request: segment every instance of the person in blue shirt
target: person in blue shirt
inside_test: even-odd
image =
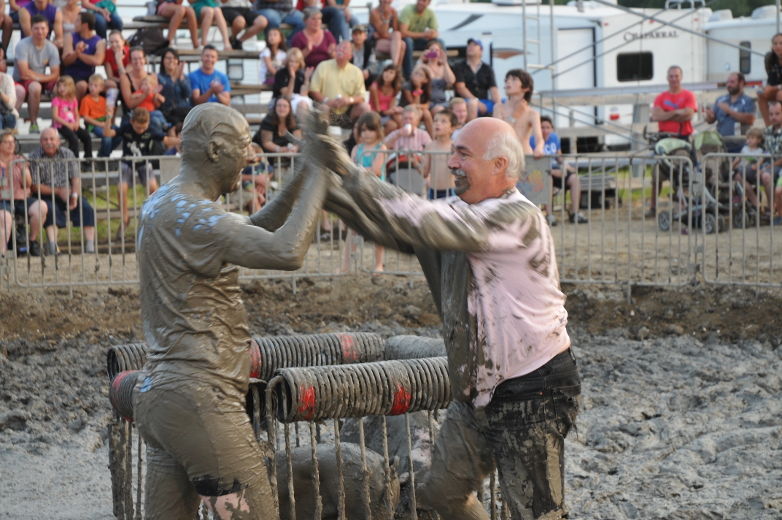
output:
[[[554,188],[570,190],[571,194],[571,209],[569,213],[569,221],[576,224],[589,222],[587,218],[579,210],[581,190],[579,177],[577,171],[571,166],[561,163],[561,145],[559,137],[554,131],[553,121],[547,116],[540,117],[542,135],[544,142],[544,155],[551,157],[551,174]],[[550,225],[556,225],[556,220],[549,211],[547,218]],[[535,140],[534,135],[530,137],[530,148],[535,149]]]
[[[712,107],[706,107],[705,114],[707,123],[711,124],[716,122],[716,130],[722,137],[736,137],[736,139],[725,139],[728,153],[739,153],[745,141],[739,138],[753,125],[755,118],[755,101],[744,93],[745,77],[741,72],[733,72],[728,75],[726,83],[727,94],[718,98]]]
[[[213,45],[205,45],[201,54],[201,67],[188,75],[192,92],[192,100],[194,106],[208,102],[218,102],[226,105],[230,105],[230,95],[231,87],[227,75],[215,69],[215,65],[218,59],[218,51]]]

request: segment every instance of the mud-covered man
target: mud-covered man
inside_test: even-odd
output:
[[[325,166],[343,173],[342,186],[330,188],[326,206],[375,243],[417,254],[442,319],[453,397],[433,453],[431,469],[419,491],[419,503],[435,509],[447,520],[490,518],[476,495],[487,475],[498,466],[503,495],[514,519],[559,519],[567,515],[564,503],[564,439],[576,419],[580,382],[566,327],[565,297],[560,290],[552,238],[542,213],[514,187],[525,158],[513,127],[497,118],[480,118],[467,124],[454,141],[448,164],[455,178],[456,197],[429,201],[410,195],[350,164],[345,155],[330,157]]]
[[[178,176],[153,194],[144,205],[137,239],[142,317],[149,357],[134,393],[134,414],[140,432],[147,443],[146,519],[193,519],[201,499],[219,519],[274,519],[277,515],[262,451],[255,439],[244,406],[250,370],[249,331],[238,282],[238,267],[293,270],[300,267],[313,234],[326,188],[326,176],[313,169],[297,175],[280,196],[250,218],[225,211],[218,202],[220,196],[235,190],[250,156],[250,135],[247,122],[238,111],[215,102],[196,106],[185,119],[182,134],[182,165]]]

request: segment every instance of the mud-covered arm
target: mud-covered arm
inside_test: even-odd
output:
[[[294,175],[278,194],[260,210],[249,217],[253,225],[261,227],[269,231],[274,231],[284,224],[291,212],[295,201],[299,194],[304,183],[306,175],[303,168],[296,168]]]

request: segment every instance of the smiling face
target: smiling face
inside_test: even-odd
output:
[[[279,119],[279,120],[283,120],[288,117],[291,112],[291,107],[289,101],[285,98],[279,97],[275,104],[275,112]]]
[[[48,128],[43,130],[40,137],[40,144],[45,155],[50,156],[54,156],[56,153],[60,145],[60,137],[58,131],[53,128]]]
[[[143,50],[139,49],[134,49],[130,54],[130,62],[131,66],[136,72],[140,72],[144,70],[146,63],[146,58]]]
[[[49,30],[47,21],[42,21],[35,24],[31,27],[31,34],[33,41],[39,44],[45,40]]]
[[[218,52],[214,49],[205,49],[201,55],[201,59],[202,69],[205,74],[210,74],[214,71],[215,65],[218,59]]]
[[[669,86],[669,90],[674,93],[678,92],[681,88],[682,74],[682,70],[678,67],[674,66],[668,69],[667,75],[667,79]]]
[[[172,51],[167,51],[164,55],[163,59],[163,63],[165,71],[170,75],[174,73],[179,63],[178,59]]]

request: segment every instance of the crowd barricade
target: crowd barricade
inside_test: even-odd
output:
[[[777,210],[761,179],[740,168],[732,173],[731,165],[740,155],[707,154],[694,169],[690,155],[655,156],[645,155],[569,155],[559,158],[559,170],[564,173],[562,182],[552,182],[552,157],[529,161],[517,186],[534,203],[543,207],[557,222],[551,227],[561,280],[565,282],[634,285],[678,286],[700,281],[704,282],[782,286],[782,242],[772,216]],[[81,172],[81,196],[75,209],[81,223],[92,208],[95,221],[95,254],[86,254],[88,230],[67,220],[57,234],[58,255],[34,257],[26,253],[24,240],[36,226],[45,249],[47,234],[42,224],[26,211],[20,211],[9,239],[10,252],[0,262],[1,285],[27,287],[132,284],[138,281],[135,251],[135,234],[142,205],[152,188],[132,171],[150,168],[159,184],[169,181],[179,171],[179,158],[171,156],[148,158],[101,159],[92,161],[40,161],[40,168],[73,167]],[[376,270],[375,246],[352,233],[335,216],[324,213],[302,269],[295,272],[241,269],[242,279],[326,276]],[[222,198],[226,209],[247,215],[275,196],[302,160],[298,154],[263,154],[263,160],[243,173],[242,188]],[[447,160],[447,154],[404,151],[383,151],[385,180],[416,196],[427,197],[429,190],[422,166],[429,160]],[[416,258],[392,251],[384,251],[384,272],[414,276],[422,274]],[[746,195],[747,186],[762,194],[763,212],[756,211]],[[649,213],[655,177],[662,180],[656,214]],[[57,194],[31,193],[31,197],[55,206]],[[119,197],[123,167],[127,181],[127,204],[121,204]],[[571,223],[573,208],[589,221],[585,223]],[[574,178],[580,185],[580,195],[574,198]]]

